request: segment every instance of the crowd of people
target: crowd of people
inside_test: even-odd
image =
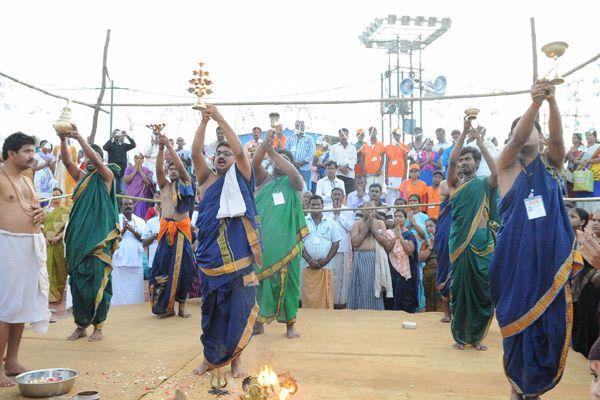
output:
[[[191,316],[185,305],[188,298],[202,296],[202,339],[205,359],[195,372],[199,374],[231,362],[233,377],[242,376],[241,353],[253,335],[261,334],[271,321],[285,322],[289,339],[300,337],[295,325],[299,308],[423,311],[443,311],[441,322],[449,323],[455,349],[487,350],[483,342],[495,313],[503,337],[504,367],[515,398],[535,398],[554,387],[560,380],[568,347],[589,357],[599,333],[597,313],[600,296],[600,217],[562,201],[567,191],[579,193],[575,172],[600,165],[594,131],[587,134],[589,148],[582,150],[581,135],[573,135],[573,147],[567,153],[553,85],[539,80],[531,89],[532,104],[513,124],[504,148],[465,118],[462,130],[452,130],[449,141],[443,128],[435,130],[435,141],[416,128],[409,143],[403,143],[401,133],[394,130],[392,143],[384,146],[375,127],[356,133],[356,143],[350,143],[348,129],[340,129],[334,144],[307,135],[303,121],[296,121],[293,135],[286,137],[280,124],[267,131],[255,126],[251,140],[244,146],[215,106],[206,106],[190,150],[182,137],[174,141],[161,133],[155,134],[150,149],[127,156],[137,145],[131,137],[118,129],[102,148],[83,139],[75,127],[59,134],[60,146],[16,132],[4,141],[0,179],[0,249],[9,254],[0,288],[0,350],[7,355],[0,373],[0,387],[14,384],[7,376],[24,371],[16,357],[24,322],[44,331],[50,318],[48,307],[65,300],[73,311],[76,326],[70,341],[86,337],[91,326],[90,341],[103,340],[102,327],[111,305],[151,302],[152,312],[159,318]],[[549,134],[546,138],[535,118],[543,102],[549,104]],[[216,141],[206,144],[206,130],[210,120],[217,122]],[[127,195],[117,202],[117,192]]]

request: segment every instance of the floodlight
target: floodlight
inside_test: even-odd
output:
[[[415,25],[418,26],[422,26],[425,21],[425,17],[421,16],[417,16],[415,20]]]
[[[430,17],[428,20],[428,24],[427,22],[428,27],[434,27],[437,23],[437,18],[435,17]]]
[[[410,25],[411,19],[411,17],[406,15],[401,17],[401,25],[405,26]]]
[[[397,18],[397,16],[395,15],[390,14],[387,18],[387,22],[389,25],[393,25],[396,24]]]

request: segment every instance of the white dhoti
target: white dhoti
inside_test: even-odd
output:
[[[20,323],[31,324],[31,328],[37,332],[43,333],[47,332],[50,316],[50,311],[48,305],[49,282],[46,264],[46,246],[43,234],[11,233],[0,229],[0,321],[13,324]]]
[[[350,253],[346,252],[338,252],[332,260],[334,275],[334,304],[339,305],[343,305],[347,303],[350,279],[351,279],[351,270]]]
[[[111,305],[139,304],[145,302],[143,272],[143,267],[141,266],[114,266],[112,272],[112,294]]]

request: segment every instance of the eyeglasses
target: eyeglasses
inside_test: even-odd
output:
[[[234,155],[232,152],[228,151],[217,151],[215,155],[218,157],[219,156],[230,157]]]

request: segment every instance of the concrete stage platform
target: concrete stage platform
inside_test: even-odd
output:
[[[501,340],[497,324],[493,323],[486,341],[489,351],[479,352],[470,348],[463,351],[452,350],[449,325],[440,323],[441,313],[406,314],[398,312],[300,310],[297,325],[301,335],[300,339],[290,340],[285,337],[285,325],[274,323],[266,327],[266,334],[253,338],[242,357],[247,371],[255,372],[265,363],[271,364],[277,372],[290,371],[297,378],[300,390],[293,398],[302,400],[323,399],[395,399],[507,399],[510,390],[501,367]],[[173,398],[176,387],[186,391],[190,400],[217,398],[208,394],[209,377],[195,377],[191,372],[201,363],[202,351],[200,340],[200,313],[198,301],[191,301],[189,309],[194,317],[186,320],[176,317],[160,321],[152,316],[148,305],[112,307],[104,330],[105,341],[91,344],[84,339],[69,343],[65,339],[75,326],[70,318],[51,325],[48,335],[25,332],[21,354],[22,363],[29,368],[70,367],[81,372],[73,392],[59,399],[68,399],[78,391],[94,389],[100,391],[103,400],[141,399],[152,400]],[[557,388],[545,395],[543,399],[588,399],[591,376],[585,358],[570,351],[564,376]],[[18,388],[0,389],[0,399],[20,399]],[[418,325],[416,330],[402,329],[402,321],[415,321]],[[229,391],[240,391],[241,382],[230,380]]]

